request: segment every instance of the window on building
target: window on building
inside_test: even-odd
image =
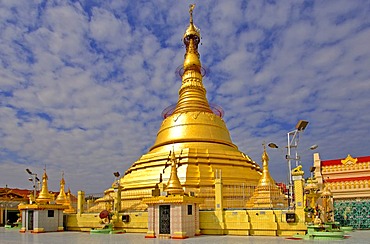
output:
[[[48,217],[54,217],[54,210],[48,210]]]
[[[188,205],[188,215],[192,215],[192,208],[193,206],[192,205]]]

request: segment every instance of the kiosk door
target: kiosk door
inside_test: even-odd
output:
[[[28,212],[28,230],[33,230],[33,216],[34,212],[35,211],[31,210],[29,211]]]
[[[160,205],[159,208],[159,233],[162,234],[170,234],[170,205]]]

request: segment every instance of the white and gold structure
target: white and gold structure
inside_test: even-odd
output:
[[[69,207],[64,204],[60,204],[52,203],[54,196],[48,190],[48,177],[46,173],[46,169],[44,169],[42,184],[42,188],[39,195],[36,199],[36,203],[32,204],[22,204],[18,205],[18,209],[21,211],[22,219],[22,227],[20,231],[23,233],[29,231],[33,233],[38,233],[56,231],[64,231],[63,222],[63,210]],[[61,198],[58,199],[61,200]],[[65,200],[62,201],[65,202]]]
[[[165,237],[175,239],[183,239],[200,234],[199,223],[199,204],[202,203],[202,199],[185,194],[177,175],[177,160],[173,152],[171,155],[171,174],[164,192],[158,196],[143,199],[143,202],[148,205],[148,231],[145,238]]]

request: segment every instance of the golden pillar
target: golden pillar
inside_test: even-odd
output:
[[[223,234],[223,230],[225,229],[224,217],[223,204],[223,192],[222,174],[221,170],[216,170],[215,185],[215,214],[218,220],[219,224],[221,228],[221,233],[219,234]]]
[[[83,191],[78,191],[77,206],[77,213],[81,215],[84,211],[85,194],[85,192]]]
[[[297,223],[298,222],[304,223],[305,221],[305,214],[304,189],[304,177],[303,179],[304,172],[301,165],[299,165],[299,166],[292,170],[292,175],[294,187],[295,205],[295,212],[298,219]]]

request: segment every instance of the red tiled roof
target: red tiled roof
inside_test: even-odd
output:
[[[341,160],[344,160],[345,158],[341,159],[327,160],[322,160],[321,165],[324,166],[343,165],[342,164]],[[370,162],[370,156],[365,156],[361,157],[357,157],[358,160],[357,163]]]
[[[29,195],[31,191],[31,190],[26,189],[10,188],[0,188],[0,192],[4,192],[7,191],[8,193],[12,193],[25,197],[23,198],[27,198],[27,195]]]

